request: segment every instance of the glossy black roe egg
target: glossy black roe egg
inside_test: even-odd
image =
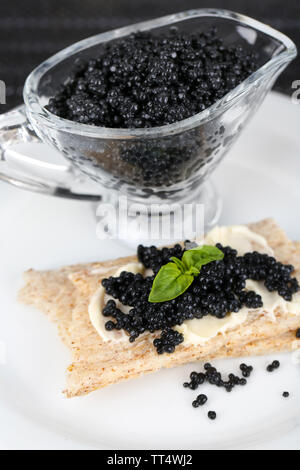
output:
[[[110,320],[105,324],[108,331],[113,328],[126,330],[132,342],[146,331],[150,332],[161,331],[161,336],[154,340],[154,345],[158,353],[172,353],[179,344],[183,342],[183,335],[173,329],[176,325],[180,325],[186,320],[195,318],[200,319],[207,315],[212,315],[218,318],[224,318],[228,312],[237,312],[244,306],[253,309],[261,308],[263,304],[261,297],[253,291],[245,291],[246,279],[252,279],[258,281],[263,281],[268,290],[275,291],[287,300],[292,298],[293,294],[299,290],[297,279],[290,277],[294,267],[288,265],[284,265],[268,255],[256,252],[247,253],[243,256],[238,256],[236,250],[218,244],[216,245],[224,254],[224,258],[219,261],[214,261],[202,267],[200,273],[194,280],[190,287],[180,296],[170,301],[158,303],[150,303],[148,299],[153,283],[154,275],[145,278],[140,274],[124,272],[118,277],[111,277],[102,281],[103,286],[108,294],[131,308],[128,314],[121,312],[114,301],[110,300],[103,310],[103,316],[112,317],[115,321]],[[158,249],[154,246],[146,247],[139,245],[138,250],[138,259],[147,268],[157,273],[161,266],[169,262],[171,257],[181,258],[185,250],[178,244],[171,248]],[[244,379],[231,376],[229,383],[223,384],[221,377],[208,362],[204,367],[206,371],[206,377],[209,382],[219,386],[226,386],[228,391],[232,390],[232,384],[246,385],[246,380],[254,369],[246,364],[240,364]],[[197,386],[204,381],[203,376],[197,376],[192,382],[193,386]],[[272,371],[280,366],[279,361],[274,361],[267,370]]]
[[[239,84],[257,68],[255,55],[245,50],[239,45],[226,45],[215,29],[205,32],[187,33],[179,32],[175,27],[166,33],[138,32],[122,39],[109,42],[99,50],[98,56],[87,61],[76,60],[72,73],[54,97],[50,99],[47,107],[49,111],[61,117],[81,123],[114,128],[143,128],[159,126],[180,121],[200,112],[214,103]]]
[[[227,380],[224,379],[219,371],[209,363],[204,364],[204,373],[193,371],[190,375],[190,382],[186,382],[182,385],[186,388],[190,388],[191,390],[195,390],[201,385],[205,382],[218,387],[223,387],[227,392],[231,392],[236,386],[244,386],[247,384],[247,380],[245,378],[241,378],[234,374],[230,373]],[[250,377],[253,367],[242,363],[240,367],[243,372],[243,376],[246,370],[247,372],[247,377]],[[203,404],[207,401],[207,397],[204,395],[199,395],[196,400],[197,405],[194,404],[193,406],[197,407]],[[201,402],[199,405],[199,401]]]
[[[208,418],[211,420],[215,420],[217,416],[216,412],[214,411],[209,411],[208,414]]]

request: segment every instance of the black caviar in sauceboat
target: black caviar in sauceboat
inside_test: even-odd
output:
[[[239,44],[227,45],[217,33],[216,29],[192,33],[181,33],[173,26],[168,33],[138,32],[127,37],[109,42],[99,50],[98,55],[86,61],[79,59],[75,62],[72,72],[55,96],[50,99],[47,108],[52,113],[75,122],[112,128],[146,128],[165,125],[183,120],[206,109],[233,89],[258,68],[256,56],[252,50],[248,51]]]
[[[191,285],[183,294],[173,300],[157,303],[150,303],[148,299],[153,283],[154,275],[146,277],[128,272],[122,272],[120,276],[103,279],[102,284],[107,294],[118,300],[124,305],[132,307],[127,315],[118,309],[114,300],[109,300],[102,312],[104,316],[112,318],[106,323],[106,330],[123,329],[128,333],[130,342],[134,342],[142,333],[161,331],[161,337],[154,339],[154,345],[158,353],[172,353],[178,345],[184,341],[183,335],[173,329],[176,325],[180,325],[186,320],[195,318],[200,319],[207,315],[212,315],[220,319],[225,317],[228,312],[237,312],[244,306],[250,309],[255,309],[263,306],[261,296],[252,291],[245,291],[246,280],[263,281],[266,288],[270,291],[275,291],[287,301],[291,301],[293,294],[299,290],[299,285],[296,278],[291,277],[294,268],[290,265],[284,265],[270,256],[256,252],[248,253],[239,257],[236,250],[218,244],[216,245],[224,254],[224,259],[211,262],[203,266]],[[139,246],[138,251],[139,260],[146,268],[154,270],[154,274],[174,256],[181,257],[185,251],[180,245],[176,245],[172,248],[164,248],[160,250],[154,247],[148,247]],[[251,370],[244,371],[246,377]]]
[[[262,65],[254,51],[255,47],[242,39],[232,42],[230,35],[221,39],[215,28],[209,29],[204,24],[202,32],[180,32],[175,26],[166,32],[158,31],[140,32],[99,45],[92,58],[85,60],[78,58],[65,81],[48,103],[46,109],[57,116],[81,124],[87,124],[103,128],[144,129],[158,127],[179,122],[198,114],[211,106],[240,84]],[[155,188],[164,188],[186,181],[196,172],[208,165],[221,146],[228,146],[228,140],[232,140],[230,125],[227,130],[222,121],[211,135],[192,127],[187,131],[149,139],[118,139],[118,143],[107,141],[106,151],[92,152],[93,164],[99,165],[127,183],[144,188],[151,192]]]

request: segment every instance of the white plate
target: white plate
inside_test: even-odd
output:
[[[1,309],[0,350],[6,347],[6,361],[0,365],[0,447],[5,448],[61,448],[76,449],[93,448],[120,449],[145,448],[149,449],[256,448],[289,448],[300,449],[300,369],[293,365],[289,354],[275,356],[282,361],[282,367],[272,374],[266,373],[265,367],[272,358],[263,357],[246,360],[256,367],[247,387],[236,389],[229,395],[222,389],[206,385],[200,390],[208,394],[209,403],[201,409],[192,409],[191,402],[198,393],[183,388],[182,384],[193,369],[200,370],[200,365],[188,365],[147,376],[101,390],[79,399],[65,400],[60,392],[64,386],[64,372],[70,360],[69,353],[59,340],[55,328],[41,312],[16,304],[16,292],[21,283],[21,273],[28,268],[47,269],[70,263],[105,259],[128,254],[130,249],[114,241],[100,241],[96,238],[94,218],[90,206],[85,203],[64,200],[22,192],[1,183],[0,232],[0,305]],[[299,185],[300,157],[299,109],[286,98],[272,93],[228,157],[214,175],[214,180],[224,198],[224,209],[221,222],[230,224],[254,221],[267,216],[274,216],[294,239],[300,239],[299,209],[300,205],[300,189]],[[216,362],[223,371],[238,371],[239,359]],[[205,415],[209,409],[218,411],[218,419],[213,423]],[[288,400],[281,397],[286,389],[292,394]]]

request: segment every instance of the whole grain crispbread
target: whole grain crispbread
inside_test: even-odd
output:
[[[133,344],[128,342],[116,343],[112,341],[104,342],[91,325],[88,314],[88,307],[90,299],[104,277],[110,276],[123,265],[136,260],[135,256],[115,260],[68,267],[55,271],[38,272],[31,270],[26,273],[26,283],[18,296],[21,301],[35,306],[49,315],[50,319],[58,324],[59,334],[72,353],[72,362],[67,372],[67,387],[65,392],[68,397],[82,395],[107,385],[138,376],[142,374],[155,371],[163,367],[170,367],[197,360],[209,360],[214,358],[264,354],[275,351],[289,350],[295,347],[295,331],[300,325],[299,317],[276,310],[276,322],[261,312],[249,314],[246,322],[222,335],[218,335],[202,345],[188,345],[184,343],[177,347],[175,353],[158,355],[152,345],[154,335],[150,334],[141,336]],[[295,266],[296,275],[300,278],[300,244],[291,242],[284,233],[271,218],[249,226],[252,230],[264,236],[273,249],[278,260]]]

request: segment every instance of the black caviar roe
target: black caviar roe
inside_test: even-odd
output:
[[[258,68],[256,56],[252,50],[248,51],[238,44],[228,45],[218,35],[214,28],[208,31],[189,33],[180,32],[174,27],[166,33],[138,32],[127,37],[109,42],[99,48],[98,55],[86,61],[80,58],[76,60],[69,78],[63,83],[55,96],[50,99],[47,108],[52,114],[80,123],[113,128],[144,128],[164,125],[180,121],[198,113],[210,106],[234,88]]]
[[[103,310],[103,315],[111,318],[106,324],[107,330],[118,329],[124,329],[129,335],[129,341],[133,342],[143,333],[147,331],[153,333],[160,331],[162,335],[154,340],[154,344],[159,354],[166,352],[171,354],[179,344],[183,342],[183,335],[172,329],[177,325],[181,325],[185,320],[196,318],[200,319],[207,315],[212,315],[218,318],[224,318],[228,312],[237,312],[244,306],[250,309],[255,309],[264,306],[261,297],[253,291],[245,291],[246,279],[261,280],[269,291],[275,291],[287,301],[292,300],[292,295],[300,289],[296,278],[291,277],[294,268],[290,265],[284,265],[268,255],[256,252],[248,253],[243,256],[238,256],[237,251],[219,244],[215,245],[225,254],[223,260],[212,262],[202,267],[200,274],[194,280],[192,284],[184,294],[170,301],[159,303],[148,303],[148,297],[151,290],[154,278],[160,267],[170,261],[170,257],[174,256],[181,258],[185,249],[178,244],[171,248],[164,248],[160,250],[153,246],[148,248],[142,246],[138,247],[138,259],[145,267],[154,270],[154,275],[145,278],[140,274],[135,274],[128,272],[122,272],[119,277],[111,277],[102,281],[103,286],[108,294],[125,305],[132,307],[127,315],[118,309],[114,300],[109,300]],[[250,376],[251,368],[242,370],[244,377]],[[275,366],[271,365],[270,369],[274,370]]]
[[[266,370],[269,372],[273,372],[274,370],[279,368],[280,366],[280,362],[278,360],[274,360],[272,363],[267,366]]]
[[[205,382],[216,386],[220,388],[223,387],[227,392],[231,392],[235,386],[244,386],[247,384],[247,380],[245,378],[241,378],[234,374],[230,373],[227,380],[224,379],[219,371],[209,363],[205,363],[204,368],[205,372],[199,372],[193,371],[190,375],[190,382],[186,382],[182,385],[186,388],[190,388],[191,390],[195,390],[201,385]],[[253,371],[253,367],[243,364],[240,366],[241,370],[249,372],[249,375],[246,377],[250,377],[251,372]],[[200,394],[196,401],[200,397],[204,397]],[[200,406],[199,404],[196,406]]]
[[[250,377],[251,374],[253,370],[253,367],[252,366],[248,366],[245,364],[241,364],[240,367],[240,369],[242,372],[243,377],[247,378]]]
[[[209,411],[208,414],[208,418],[211,420],[215,420],[217,416],[215,411]]]

